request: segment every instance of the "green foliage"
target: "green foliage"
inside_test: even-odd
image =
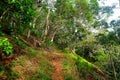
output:
[[[12,35],[13,39],[14,37],[15,43],[16,45],[20,46],[20,47],[25,49],[27,46],[20,38],[20,36],[16,35]]]
[[[99,69],[100,68],[104,70],[105,70],[105,65],[108,64],[109,60],[109,54],[104,52],[104,51],[100,49],[98,50],[97,51],[97,55],[94,57],[98,60],[92,63],[96,64],[94,65],[99,65]]]
[[[68,73],[64,74],[64,80],[75,80],[77,79],[74,79],[72,75],[70,74],[66,74]]]
[[[73,0],[74,1],[64,0],[64,1],[60,0],[57,1],[56,5],[55,4],[56,8],[57,8],[56,13],[58,13],[60,17],[61,17],[62,23],[61,27],[63,27],[56,34],[54,39],[54,42],[58,45],[58,47],[62,49],[63,48],[63,49],[67,47],[70,47],[70,48],[73,47],[74,48],[76,46],[76,43],[78,43],[82,38],[85,37],[86,34],[87,33],[87,30],[84,28],[83,24],[77,22],[77,20],[80,20],[79,18],[81,18],[81,20],[87,19],[89,21],[88,18],[91,18],[92,17],[90,12],[88,12],[90,10],[88,9],[88,3],[87,0],[84,0],[85,1]],[[82,14],[83,12],[86,12],[86,13],[83,14],[83,15],[80,15],[80,12]],[[87,9],[87,12],[86,12]],[[64,35],[63,35],[64,32]],[[87,23],[87,22],[86,22]]]
[[[26,50],[30,51],[29,52],[29,57],[32,58],[36,57],[38,55],[35,53],[38,53],[38,51],[31,49],[33,48],[27,47],[26,46]]]
[[[98,34],[96,37],[98,40],[100,44],[104,45],[108,45],[113,44],[111,45],[116,45],[120,44],[119,39],[117,37],[115,32],[108,32],[108,34],[102,33]]]
[[[78,78],[82,80],[85,79],[86,80],[85,76],[86,77],[88,75],[89,75],[96,80],[101,79],[102,75],[101,77],[101,74],[99,74],[99,71],[102,72],[102,70],[100,70],[99,65],[100,65],[102,64],[97,65],[97,66],[83,58],[83,57],[78,56],[80,55],[69,53],[65,53],[65,55],[73,59],[74,59],[75,63],[75,64],[77,67],[77,68],[79,75],[80,78]],[[106,80],[108,80],[107,78]]]
[[[92,70],[93,69],[93,65],[89,62],[83,58],[78,55],[74,54],[67,54],[67,55],[75,60],[76,60],[76,65],[78,66],[79,70],[81,70],[85,68],[88,68],[88,70]]]
[[[0,65],[0,77],[5,76],[6,76],[8,80],[13,80],[19,77],[17,73],[13,71],[12,70],[11,66],[8,66]]]
[[[31,0],[8,0],[4,1],[0,1],[0,7],[1,5],[0,11],[1,9],[0,16],[1,14],[0,24],[2,25],[2,29],[5,33],[6,31],[10,33],[12,32],[10,31],[15,32],[22,32],[26,30],[26,29],[30,29],[30,25],[29,25],[32,20],[34,15],[35,15],[35,12],[33,8],[33,1]]]
[[[70,53],[72,54],[69,53],[66,53],[65,55],[70,57],[71,58],[75,60],[75,64],[77,67],[78,72],[80,76],[80,78],[81,78],[89,74],[95,75],[94,74],[94,70],[95,66],[91,63],[86,60],[78,55],[74,54]]]
[[[48,59],[46,54],[45,56],[45,53],[39,50],[35,50],[31,48],[26,47],[28,48],[27,49],[29,53],[29,54],[26,55],[28,56],[24,55],[23,55],[18,58],[12,62],[12,70],[15,71],[16,71],[16,72],[20,77],[24,77],[25,79],[26,80],[40,80],[38,79],[43,80],[51,80],[52,77],[51,77],[53,69],[51,62],[49,61],[49,57]],[[21,79],[19,78],[18,78],[16,79]],[[19,70],[18,68],[19,66]]]
[[[83,57],[89,61],[93,62],[97,61],[96,55],[97,56],[98,55],[97,52],[98,49],[102,49],[102,47],[93,37],[93,39],[89,37],[89,40],[84,40],[80,42],[79,41],[79,45],[78,43],[76,49],[76,54],[81,55],[79,56]]]
[[[2,26],[0,23],[0,28],[1,30]]]
[[[111,44],[113,45],[106,46],[106,50],[105,53],[109,55],[107,61],[108,61],[105,67],[106,70],[110,73],[111,73],[111,76],[114,77],[115,77],[115,75],[116,73],[117,79],[120,79],[119,74],[120,76],[119,70],[120,68],[118,67],[120,63],[119,61],[120,59],[119,60],[120,54],[119,55],[120,51],[119,48],[120,50],[120,46],[119,45],[115,45]],[[115,69],[115,72],[114,71]]]
[[[56,46],[57,44],[60,49],[64,49],[68,47],[71,48],[75,48],[80,41],[84,38],[85,38],[88,33],[90,32],[86,29],[85,28],[82,24],[79,24],[73,25],[74,23],[72,25],[72,22],[69,26],[69,24],[59,31],[57,32],[54,38],[54,44],[55,42]],[[64,36],[63,34],[64,32]]]
[[[84,70],[82,69],[92,70],[93,69],[93,65],[92,64],[88,62],[84,59],[80,57],[79,56],[76,63],[79,71],[83,71]],[[83,72],[83,73],[84,73],[85,72]]]
[[[88,5],[90,5],[90,9],[92,9],[92,13],[97,14],[99,13],[99,5],[98,0],[90,0],[90,4]]]
[[[51,74],[52,68],[51,64],[50,64],[47,62],[42,61],[40,62],[40,66],[37,70],[38,75],[39,73],[38,78],[38,79],[45,80],[51,80]]]
[[[89,25],[89,21],[92,21],[93,19],[92,9],[88,8],[90,7],[89,3],[91,3],[87,0],[80,1],[78,0],[71,0],[73,1],[67,0],[56,0],[56,2],[53,1],[53,3],[48,4],[49,2],[47,1],[43,1],[43,3],[40,3],[41,6],[37,8],[38,14],[39,15],[34,18],[35,22],[32,24],[35,24],[34,29],[33,28],[32,33],[38,36],[43,40],[48,40],[50,41],[52,37],[55,43],[61,48],[71,47],[75,47],[76,43],[81,39],[86,36],[87,32],[87,28],[86,30],[85,26]],[[73,43],[73,45],[70,45],[70,43]],[[81,21],[81,23],[79,22],[77,21]],[[51,7],[52,4],[52,9]],[[50,9],[50,13],[49,11]],[[97,7],[97,4],[96,5]]]
[[[11,54],[12,52],[13,54],[13,46],[8,40],[8,38],[1,37],[0,40],[0,46],[7,55]]]
[[[114,65],[116,69],[117,76],[119,77],[120,73],[119,72],[119,57],[120,49],[119,51],[120,45],[119,47],[120,42],[119,40],[120,34],[119,25],[120,21],[119,20],[115,21],[111,21],[110,25],[112,26],[115,31],[113,32],[108,32],[107,30],[102,33],[102,30],[100,34],[95,34],[98,36],[93,36],[92,40],[89,36],[90,34],[89,30],[89,26],[93,25],[95,28],[100,26],[105,27],[105,28],[110,26],[109,25],[106,21],[106,19],[100,19],[98,18],[102,16],[97,16],[99,13],[99,7],[98,0],[57,0],[54,2],[51,1],[49,4],[49,0],[44,0],[39,3],[36,1],[41,1],[39,0],[6,0],[2,1],[2,0],[0,2],[0,35],[3,35],[2,32],[13,35],[14,38],[16,39],[15,43],[23,48],[26,48],[26,45],[18,38],[20,37],[15,36],[12,34],[21,33],[25,33],[25,35],[27,35],[26,31],[30,32],[30,34],[34,35],[40,38],[42,43],[41,44],[42,47],[46,47],[53,46],[53,44],[57,45],[58,48],[63,50],[68,49],[68,50],[77,48],[76,49],[76,53],[79,55],[75,55],[71,54],[69,56],[74,59],[75,59],[75,64],[77,65],[77,69],[84,75],[85,75],[91,72],[93,68],[92,64],[87,61],[89,61],[97,65],[101,68],[108,71],[113,75],[114,74],[110,58],[111,55],[114,63],[116,63]],[[50,77],[51,73],[51,65],[46,61],[41,61],[40,63],[41,67],[37,68],[37,79],[36,76],[32,76],[31,79],[34,80],[41,78],[44,80],[48,80],[52,78]],[[13,51],[13,47],[11,43],[9,42],[7,38],[1,37],[0,40],[0,49],[1,49],[8,55],[12,53]],[[101,8],[101,14],[107,13],[112,13],[112,9],[115,7],[107,7],[109,6]],[[39,51],[35,51],[30,48],[28,48],[29,54],[28,54],[30,59],[37,57],[36,53]],[[66,61],[62,64],[66,67],[63,69],[69,71],[69,69],[72,70],[70,66],[74,66],[75,65],[71,63],[71,64]],[[65,75],[65,79],[68,80],[72,79],[74,77],[70,73],[66,73]],[[21,63],[19,64],[25,63],[23,62],[27,59],[21,58]],[[47,71],[46,70],[50,71],[50,75]],[[107,17],[111,15],[107,14]],[[109,69],[108,67],[110,67],[110,71]],[[96,20],[93,19],[96,18]],[[112,47],[109,46],[112,45]]]
[[[54,46],[54,45],[51,41],[47,40],[45,42],[41,44],[41,46],[46,47]]]
[[[70,1],[68,0],[57,0],[56,4],[55,5],[56,9],[57,8],[56,12],[60,14],[60,16],[64,19],[71,19],[74,15],[73,14],[75,13],[75,9],[73,5],[75,4],[75,0]]]
[[[78,75],[78,71],[77,71],[75,63],[76,63],[75,60],[74,60],[66,55],[67,59],[63,59],[62,62],[63,67],[62,65],[62,67],[64,80],[80,80]]]

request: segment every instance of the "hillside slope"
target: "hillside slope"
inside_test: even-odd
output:
[[[16,38],[7,36],[9,40],[14,46],[14,50],[13,54],[9,55],[3,54],[5,53],[1,50],[0,69],[0,80],[109,80],[110,77],[109,77],[105,71],[103,71],[93,64],[81,57],[76,54],[70,53],[69,51],[65,52],[62,51],[52,47],[45,47],[47,46],[42,47],[38,46],[40,41],[41,40],[37,39],[34,37],[33,36],[28,39],[23,37],[18,37],[20,38],[16,40]],[[34,41],[33,38],[37,41],[36,44],[33,44]]]
[[[77,59],[77,56],[75,54],[67,53],[65,54],[63,53],[50,50],[50,51],[44,49],[36,50],[35,50],[31,48],[27,48],[28,52],[29,53],[20,56],[14,60],[12,62],[9,66],[5,66],[1,65],[0,68],[1,72],[0,73],[0,79],[3,80],[11,80],[15,79],[22,80],[96,80],[100,79],[103,80],[107,80],[104,72],[103,72],[97,67],[92,65],[92,64],[81,58]]]

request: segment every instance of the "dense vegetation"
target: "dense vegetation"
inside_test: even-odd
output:
[[[50,76],[52,72],[48,73],[45,73],[46,69],[49,71],[53,70],[52,69],[48,59],[46,58],[45,60],[45,56],[49,57],[47,56],[51,54],[46,55],[45,52],[33,51],[39,48],[44,48],[49,50],[48,47],[53,47],[57,49],[62,51],[67,58],[63,60],[63,66],[67,71],[68,69],[71,71],[73,70],[69,67],[66,67],[66,65],[71,66],[76,71],[76,66],[78,72],[76,76],[78,77],[74,77],[75,75],[76,74],[70,75],[70,73],[66,71],[63,76],[65,77],[65,80],[87,80],[85,77],[88,73],[91,76],[93,76],[94,80],[119,80],[120,78],[120,42],[120,19],[116,20],[112,20],[108,24],[107,20],[113,13],[113,8],[114,10],[115,6],[106,6],[101,7],[98,2],[98,0],[5,0],[1,0],[0,3],[0,79],[2,79],[1,77],[7,74],[10,80],[18,78],[18,76],[14,71],[12,74],[11,70],[14,70],[12,65],[20,65],[24,63],[22,63],[22,59],[27,62],[27,58],[23,56],[29,52],[30,61],[31,60],[35,59],[33,58],[39,55],[43,62],[40,62],[39,69],[37,66],[37,71],[34,72],[33,75],[36,73],[36,74],[37,75],[29,77],[33,80],[39,79],[40,78],[43,80],[51,80]],[[7,58],[10,58],[10,65],[5,66]],[[16,60],[14,59],[16,59],[18,55],[23,57],[21,57]],[[47,65],[50,65],[46,68],[43,68]],[[97,31],[98,32],[93,32],[93,29]],[[19,64],[15,64],[18,60]],[[43,69],[43,73],[41,72],[41,68]],[[70,60],[72,63],[67,62]],[[5,72],[7,69],[9,72]],[[22,76],[23,74],[18,72]],[[29,79],[28,75],[26,79]],[[109,28],[113,30],[108,30]],[[106,75],[104,76],[100,77],[102,76],[100,75]],[[89,78],[88,80],[93,80]],[[28,71],[28,73],[32,73],[30,72]],[[12,58],[13,62],[11,60]],[[42,76],[37,76],[40,75]],[[12,76],[14,77],[9,77]]]

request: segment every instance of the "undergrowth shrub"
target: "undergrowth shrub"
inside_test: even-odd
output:
[[[15,40],[15,44],[21,47],[22,48],[26,48],[27,45],[22,41],[18,35],[12,35],[12,36]]]
[[[75,65],[76,61],[72,59],[71,58],[66,56],[67,58],[68,59],[63,59],[62,62],[62,67],[64,80],[80,80],[79,77],[80,79],[79,74],[77,70],[77,66]]]
[[[4,76],[8,79],[4,79],[5,80],[15,80],[19,77],[18,74],[11,69],[11,66],[5,66],[0,64],[0,76],[0,80],[3,80],[3,79],[1,79],[2,76]]]
[[[77,54],[82,57],[91,62],[96,62],[97,60],[96,56],[97,57],[98,56],[98,52],[99,50],[103,50],[103,49],[102,45],[98,44],[97,41],[91,40],[88,40],[80,42],[78,46],[76,48],[76,52],[75,50],[76,54]]]
[[[13,45],[9,42],[8,38],[0,37],[0,47],[5,53],[5,54],[9,55],[9,54],[13,53]]]

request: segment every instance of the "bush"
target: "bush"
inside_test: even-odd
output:
[[[0,48],[8,55],[12,53],[13,51],[13,46],[8,40],[8,38],[1,37],[0,40]]]
[[[98,41],[92,40],[83,40],[85,41],[81,41],[76,48],[76,54],[77,54],[82,57],[83,57],[89,61],[91,62],[95,62],[97,60],[96,57],[98,54],[97,50],[98,52],[99,48],[101,51],[102,47],[101,45],[96,42]]]

